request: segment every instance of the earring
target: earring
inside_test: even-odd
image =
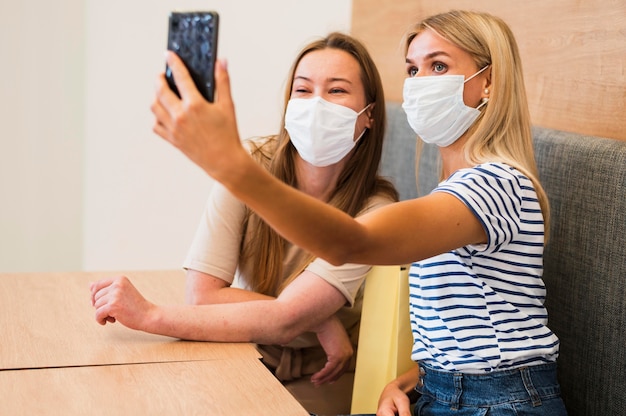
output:
[[[484,93],[488,95],[489,93],[489,89],[485,89],[484,92]]]

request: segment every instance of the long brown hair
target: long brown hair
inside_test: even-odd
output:
[[[550,215],[548,198],[540,183],[534,153],[530,117],[519,50],[513,34],[507,24],[501,19],[486,13],[456,10],[429,17],[416,25],[413,31],[407,35],[406,49],[417,35],[426,29],[432,30],[444,38],[467,52],[472,56],[477,68],[483,68],[490,64],[491,78],[491,90],[488,103],[484,106],[478,119],[469,130],[470,136],[465,145],[465,156],[468,161],[474,164],[489,162],[503,162],[515,167],[525,174],[533,183],[543,214],[546,241],[549,233]]]
[[[302,49],[291,67],[284,95],[284,109],[290,99],[292,86],[296,69],[302,58],[310,52],[331,48],[345,51],[355,58],[359,65],[367,103],[372,103],[371,116],[374,122],[357,143],[354,150],[339,176],[335,190],[330,197],[329,204],[353,216],[365,208],[368,199],[376,194],[381,193],[394,200],[398,199],[397,192],[391,183],[378,175],[378,171],[382,152],[383,138],[386,125],[386,118],[383,88],[378,71],[368,52],[362,43],[349,35],[333,32],[324,38],[313,42]],[[255,213],[250,210],[246,226],[248,234],[242,245],[242,259],[249,261],[250,266],[249,273],[251,281],[246,282],[257,292],[275,296],[304,269],[314,257],[305,252],[298,260],[296,271],[283,279],[283,262],[285,257],[287,242]],[[280,133],[261,146],[253,146],[252,155],[280,180],[294,187],[298,187],[294,161],[296,150],[292,144],[284,127],[284,110]]]

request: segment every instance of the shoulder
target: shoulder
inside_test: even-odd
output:
[[[514,167],[507,164],[491,162],[478,165],[471,168],[463,169],[457,171],[439,185],[434,191],[448,191],[453,193],[483,195],[485,194],[494,195],[499,195],[507,199],[520,197],[525,189],[534,189],[531,181],[520,171]]]
[[[271,159],[276,151],[277,146],[278,142],[277,136],[255,136],[242,141],[242,144],[247,151],[258,161],[261,161],[265,159]]]
[[[453,195],[468,207],[481,223],[487,234],[489,244],[484,248],[498,249],[504,244],[512,241],[522,228],[523,218],[525,214],[523,207],[530,194],[534,194],[534,189],[531,181],[519,170],[509,165],[502,163],[485,163],[466,169],[462,169],[456,172],[438,186],[433,192],[443,192]]]
[[[384,206],[391,204],[395,202],[391,197],[382,192],[374,195],[369,198],[366,203],[364,208],[357,214],[357,217]]]
[[[522,180],[528,180],[522,172],[513,166],[503,163],[493,162],[476,165],[473,167],[459,170],[452,174],[445,182],[450,182],[467,180],[473,178],[482,177],[487,179],[504,180],[518,182]]]
[[[456,172],[438,186],[433,192],[447,192],[462,201],[484,224],[491,223],[499,226],[505,222],[519,223],[523,201],[528,187],[532,187],[532,183],[520,171],[509,165],[501,163],[485,163],[466,169],[462,169]]]

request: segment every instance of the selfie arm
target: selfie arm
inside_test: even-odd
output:
[[[347,214],[299,191],[278,180],[252,159],[240,142],[226,64],[218,60],[216,67],[216,100],[211,104],[202,99],[181,62],[174,53],[167,53],[167,59],[181,93],[181,100],[168,88],[163,75],[159,79],[153,111],[157,119],[154,131],[181,151],[208,174],[228,188],[235,196],[252,209],[289,241],[334,264],[352,263],[373,264],[402,264],[443,252],[484,238],[484,231],[472,213],[454,197],[441,193],[380,208],[356,220]]]

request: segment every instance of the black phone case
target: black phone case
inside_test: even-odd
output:
[[[207,101],[212,102],[214,98],[214,70],[217,53],[217,48],[219,17],[218,13],[213,11],[206,12],[172,12],[169,17],[168,50],[175,51],[185,64],[195,84],[199,91]],[[171,89],[180,97],[179,92],[174,81],[170,68],[166,64],[166,79]]]

